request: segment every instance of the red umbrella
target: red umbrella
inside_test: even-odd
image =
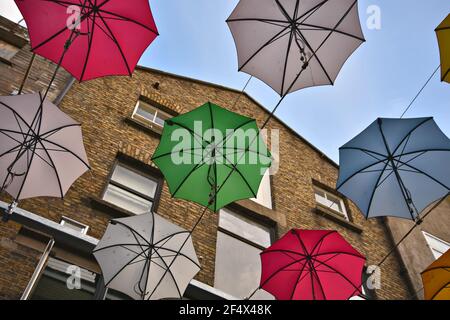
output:
[[[60,65],[80,81],[88,80],[109,75],[131,75],[144,51],[158,35],[157,29],[153,18],[148,0],[135,0],[131,1],[115,0],[15,0],[26,22],[28,29],[33,52],[42,56]]]
[[[272,294],[279,300],[347,300],[352,296],[361,294],[362,274],[366,259],[356,250],[336,231],[316,231],[292,230],[269,248],[261,253],[262,269],[260,288]]]

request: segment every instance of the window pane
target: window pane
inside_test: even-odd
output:
[[[144,199],[124,190],[112,185],[109,185],[106,191],[103,199],[106,201],[111,203],[119,207],[129,211],[136,214],[142,214],[150,212],[152,207],[152,202]]]
[[[112,177],[113,181],[125,186],[142,194],[154,198],[158,184],[157,182],[151,179],[139,174],[120,165],[118,165],[115,170]]]
[[[271,189],[270,176],[270,172],[268,169],[262,179],[257,195],[257,198],[251,200],[266,207],[267,208],[272,209],[272,200]]]
[[[343,206],[343,201],[342,199],[324,191],[316,188],[315,191],[315,198],[317,202],[318,203],[328,208],[340,213],[346,217],[347,218],[346,210]]]
[[[217,246],[215,270],[215,287],[220,290],[232,295],[237,298],[244,298],[250,296],[253,291],[259,287],[261,267],[260,254],[261,250],[223,233],[219,231],[217,241]],[[262,291],[258,293],[257,299],[274,299],[271,295]]]
[[[450,244],[432,235],[425,232],[423,232],[423,233],[428,244],[432,252],[435,259],[438,259],[445,253],[450,249]]]
[[[226,209],[222,209],[220,212],[219,225],[222,228],[263,247],[269,247],[271,244],[271,237],[270,228],[261,225],[255,222],[240,215],[238,215]]]
[[[77,267],[56,259],[49,258],[48,264],[36,286],[35,290],[31,298],[33,300],[92,300],[95,292],[95,280],[96,274],[82,268],[78,269],[79,273],[74,271]],[[79,275],[81,288],[77,290],[73,275]]]
[[[161,126],[164,126],[164,122],[172,117],[160,111],[157,113],[157,117],[155,119],[155,123],[156,123]]]
[[[136,114],[152,122],[153,122],[155,116],[156,110],[156,109],[152,107],[148,104],[144,102],[140,101],[139,100],[138,106],[136,112]]]
[[[10,60],[14,57],[14,56],[19,50],[18,48],[4,41],[0,40],[0,57],[1,57],[9,61]]]
[[[138,106],[135,114],[143,118],[147,121],[157,124],[160,126],[164,126],[164,121],[170,118],[170,116],[166,113],[151,105],[145,102],[141,101],[139,101]]]

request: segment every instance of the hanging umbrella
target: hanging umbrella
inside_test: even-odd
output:
[[[144,51],[158,35],[157,29],[151,13],[150,5],[148,0],[135,0],[131,1],[115,0],[15,0],[18,7],[24,18],[27,25],[33,52],[42,56],[62,66],[76,78],[80,81],[88,80],[109,75],[131,75],[135,67]]]
[[[55,197],[63,197],[75,180],[89,169],[88,161],[83,143],[81,126],[58,108],[49,102],[43,100],[41,94],[28,94],[19,96],[0,97],[0,181],[3,190],[7,192],[17,201],[23,199],[42,196]]]
[[[271,155],[261,137],[255,120],[229,111],[211,103],[207,103],[193,111],[166,121],[160,144],[154,154],[152,161],[160,168],[168,183],[170,191],[173,197],[195,202],[216,211],[234,201],[256,197],[264,173],[271,165]]]
[[[339,72],[346,61],[357,48],[365,41],[359,20],[357,0],[311,0],[307,1],[293,0],[241,0],[227,21],[237,47],[239,70],[247,73],[263,81],[283,97],[292,92],[308,87],[334,84]]]
[[[441,67],[442,81],[450,83],[450,15],[448,15],[446,19],[440,24],[436,30],[440,48],[441,62]]]
[[[424,290],[425,300],[450,300],[450,250],[437,260],[425,270],[422,274],[422,278],[424,286]]]
[[[173,298],[182,298],[189,283],[200,270],[200,266],[195,251],[190,233],[155,214],[151,213],[127,218],[112,220],[103,237],[95,249],[93,253],[102,270],[106,287],[119,291],[137,300],[150,300]]]
[[[356,250],[336,231],[328,231],[292,230],[269,248],[261,253],[262,271],[260,288],[272,294],[279,300],[347,300],[352,296],[362,294],[361,286],[363,269],[365,264],[365,258]]]
[[[450,189],[450,141],[440,129],[432,118],[402,119],[384,119],[380,118],[355,138],[349,142],[340,149],[340,169],[337,189],[343,194],[354,201],[367,218],[389,216],[415,220],[419,218],[420,213],[432,203],[447,195]]]

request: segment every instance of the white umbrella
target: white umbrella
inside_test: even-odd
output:
[[[152,300],[172,298],[182,298],[189,283],[200,270],[200,266],[195,251],[190,233],[154,213],[132,217],[112,220],[103,237],[93,252],[102,270],[106,287],[119,291],[136,300]]]
[[[24,199],[42,196],[53,197],[63,197],[77,178],[90,169],[82,137],[81,125],[74,120],[49,101],[43,100],[41,94],[36,93],[24,95],[0,97],[0,187],[7,192],[17,201]]]
[[[265,82],[283,97],[290,93],[307,87],[333,84],[345,62],[356,49],[365,41],[359,20],[357,0],[241,0],[227,21],[236,43],[239,65],[239,70],[247,73]]]

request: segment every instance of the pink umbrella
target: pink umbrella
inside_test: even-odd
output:
[[[83,81],[110,75],[131,75],[144,51],[158,35],[157,29],[153,18],[148,0],[135,0],[131,1],[115,0],[15,0],[27,24],[33,52],[42,56],[62,66],[78,80]]]
[[[356,250],[336,231],[330,231],[292,230],[269,248],[261,253],[262,271],[260,288],[270,293],[280,300],[346,300],[355,295],[361,294],[362,273],[365,262],[365,258]]]

